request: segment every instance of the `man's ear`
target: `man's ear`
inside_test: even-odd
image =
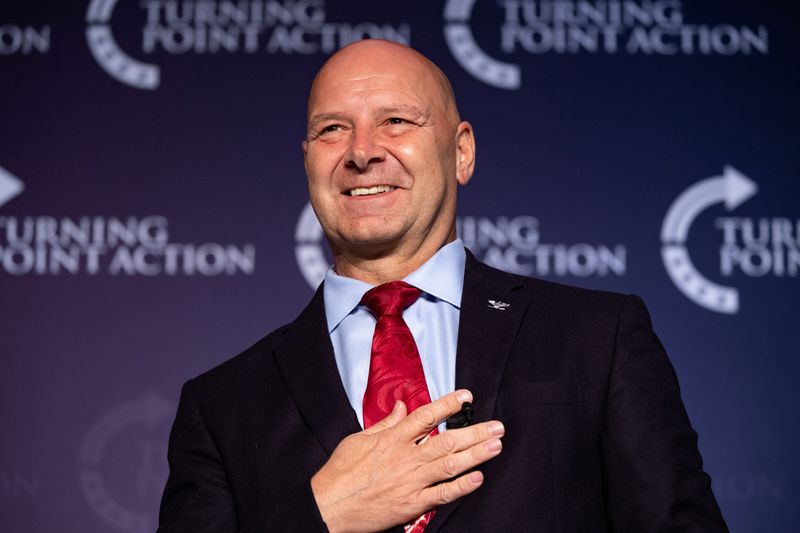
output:
[[[474,136],[471,124],[466,121],[462,121],[458,126],[456,136],[456,176],[457,180],[460,185],[466,185],[469,181],[474,171],[476,149]]]

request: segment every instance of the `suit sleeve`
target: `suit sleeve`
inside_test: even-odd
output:
[[[691,426],[682,400],[676,375],[663,347],[653,331],[649,314],[639,297],[628,296],[619,317],[610,381],[603,437],[608,514],[613,532],[662,532],[671,531],[711,533],[728,531],[711,489],[710,478],[704,471],[697,443],[697,435]]]
[[[250,523],[240,524],[237,516],[234,495],[231,489],[220,453],[208,432],[190,380],[183,387],[176,417],[169,439],[168,459],[170,472],[161,502],[158,533],[217,533],[294,532],[298,531],[324,533],[328,531],[318,510],[309,482],[286,488],[285,497],[281,501],[264,502],[262,512]]]

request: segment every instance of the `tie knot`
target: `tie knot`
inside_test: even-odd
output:
[[[362,298],[361,303],[367,306],[373,315],[377,318],[388,315],[401,315],[403,310],[413,304],[421,294],[421,290],[402,281],[392,281],[375,287],[366,292]]]

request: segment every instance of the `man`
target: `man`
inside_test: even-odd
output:
[[[456,187],[468,183],[474,169],[475,145],[471,124],[460,120],[450,84],[439,68],[410,48],[383,41],[364,41],[348,46],[330,58],[315,78],[309,97],[307,138],[303,145],[311,201],[330,244],[335,265],[309,305],[294,322],[274,332],[242,354],[185,385],[170,440],[170,475],[162,502],[160,531],[404,531],[548,531],[571,532],[726,531],[681,401],[675,375],[639,298],[571,288],[503,273],[481,264],[464,251],[455,234]],[[446,430],[441,421],[461,411],[465,401],[474,404],[471,426]],[[388,318],[376,309],[376,300],[407,298]],[[401,363],[382,347],[386,341],[408,356]],[[381,378],[399,372],[410,372],[381,390]],[[394,335],[406,335],[402,346],[395,343]],[[403,392],[415,378],[414,392]],[[407,365],[379,369],[381,364]]]

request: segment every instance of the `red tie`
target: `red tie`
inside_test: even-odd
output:
[[[402,317],[403,310],[415,302],[421,294],[421,290],[401,281],[393,281],[376,287],[366,292],[361,301],[377,319],[373,337],[368,381],[363,402],[364,427],[367,428],[388,416],[397,400],[403,400],[410,413],[420,406],[431,403],[418,350],[410,330]],[[428,511],[404,527],[406,533],[422,533],[436,511]],[[435,435],[439,432],[435,427],[430,435]]]

